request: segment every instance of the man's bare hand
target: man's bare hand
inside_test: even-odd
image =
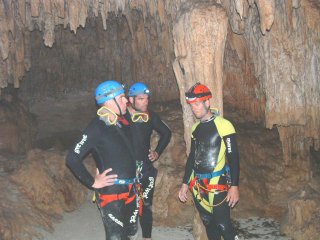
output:
[[[188,185],[186,184],[182,184],[181,188],[179,192],[179,196],[178,196],[181,202],[185,203],[187,200]]]
[[[159,155],[156,151],[152,151],[150,148],[149,152],[148,157],[151,162],[152,162],[156,161],[159,157]]]
[[[96,189],[97,189],[113,185],[115,181],[117,178],[117,174],[106,175],[113,170],[110,168],[106,170],[104,172],[100,174],[98,169],[96,169],[95,181],[93,185],[91,186]]]
[[[231,186],[228,192],[227,198],[226,201],[230,204],[228,205],[232,208],[238,203],[239,199],[239,187],[237,186]]]

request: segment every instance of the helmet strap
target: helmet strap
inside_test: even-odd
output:
[[[123,114],[119,105],[115,98],[113,98],[113,99],[116,104],[116,107],[117,105],[121,118],[123,115]]]

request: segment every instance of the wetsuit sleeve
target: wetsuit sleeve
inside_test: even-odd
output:
[[[81,139],[70,149],[66,158],[66,164],[73,173],[79,180],[82,183],[89,189],[93,189],[92,186],[94,182],[94,179],[85,166],[83,162],[85,158],[95,145],[98,138],[99,131],[98,131],[97,127],[95,127],[91,125],[89,125],[85,131],[84,131]]]
[[[160,138],[158,142],[157,146],[155,150],[160,156],[169,143],[171,138],[171,131],[167,125],[163,122],[157,114],[153,113],[152,112],[151,118],[152,122],[152,126],[155,131],[160,135]]]
[[[189,180],[193,170],[195,158],[195,142],[192,138],[191,140],[191,148],[190,153],[187,160],[185,168],[185,173],[183,179],[183,183],[188,184]]]
[[[239,154],[236,139],[236,134],[229,134],[231,135],[224,136],[223,139],[227,149],[226,150],[226,154],[230,168],[231,182],[231,186],[237,186],[239,185],[240,165],[239,158]]]

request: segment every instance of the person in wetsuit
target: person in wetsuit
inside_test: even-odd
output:
[[[130,104],[126,116],[130,123],[132,134],[134,140],[133,143],[137,168],[137,176],[139,179],[141,185],[142,209],[142,213],[140,217],[140,223],[142,230],[143,239],[151,239],[153,218],[152,213],[152,204],[155,184],[157,173],[157,169],[153,166],[153,162],[157,160],[170,141],[171,135],[171,131],[165,123],[160,118],[157,114],[148,108],[150,94],[150,90],[146,84],[138,82],[131,86],[128,92],[128,96]],[[156,147],[153,151],[150,147],[150,142],[153,129],[158,133],[160,137]]]
[[[190,106],[195,117],[200,120],[192,128],[191,149],[186,164],[182,187],[179,192],[179,199],[183,202],[187,202],[187,192],[189,187],[190,189],[196,206],[206,230],[207,235],[209,240],[220,240],[222,235],[225,240],[231,240],[238,239],[230,218],[230,208],[233,208],[239,200],[239,157],[235,134],[235,130],[232,124],[227,120],[218,115],[217,112],[213,113],[210,108],[209,100],[212,96],[210,90],[204,85],[197,83],[186,92],[186,98],[187,102]]]
[[[74,174],[86,187],[95,191],[96,201],[98,207],[100,211],[106,234],[106,240],[113,240],[136,239],[137,233],[138,208],[133,185],[136,173],[134,160],[129,122],[125,120],[123,116],[126,112],[126,108],[127,100],[124,93],[124,87],[116,81],[110,80],[100,84],[95,91],[96,101],[100,107],[97,114],[83,132],[82,137],[69,152],[66,159],[66,164]],[[83,161],[90,152],[93,157],[99,174],[95,177],[91,175],[83,163]],[[112,170],[117,175],[106,175]]]

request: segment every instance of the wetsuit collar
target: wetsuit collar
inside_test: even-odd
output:
[[[211,121],[215,118],[215,114],[213,114],[210,118],[199,122],[203,123],[210,122]]]

